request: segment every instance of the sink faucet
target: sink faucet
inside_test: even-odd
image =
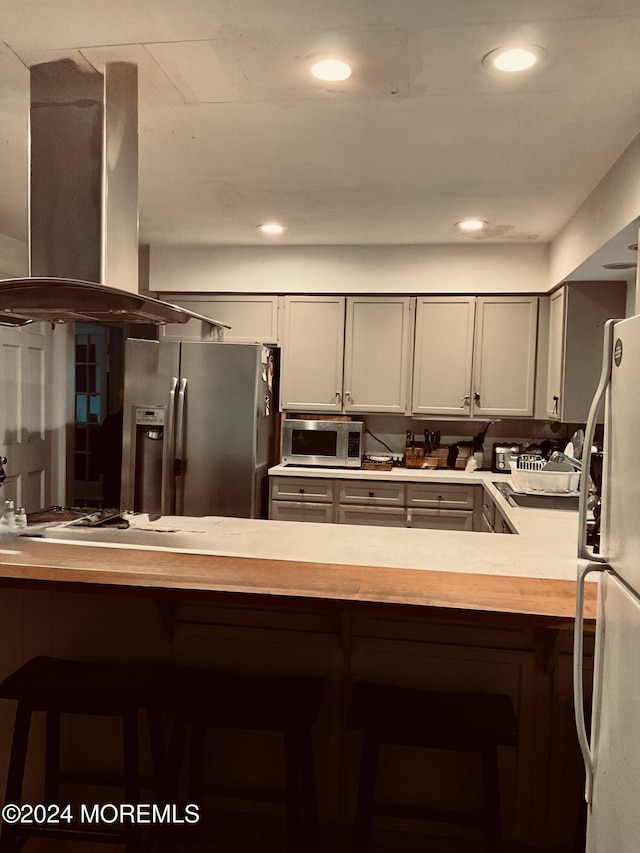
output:
[[[574,458],[563,452],[559,451],[555,451],[549,456],[549,461],[554,462],[559,462],[564,461],[569,463],[575,470],[580,471],[582,470],[582,462],[579,460]]]

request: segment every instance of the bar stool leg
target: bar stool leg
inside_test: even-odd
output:
[[[303,809],[302,786],[298,732],[294,730],[285,730],[284,735],[286,820],[286,847],[287,853],[295,853],[303,848],[304,841],[303,822]]]
[[[5,795],[5,803],[11,803],[20,804],[22,796],[22,791],[32,713],[32,709],[23,703],[18,703],[16,711]],[[0,832],[0,853],[11,853],[19,848],[19,834],[13,826],[3,822]]]
[[[368,853],[370,834],[374,807],[377,769],[380,744],[379,739],[365,731],[362,735],[362,755],[360,765],[360,775],[358,791],[357,807],[353,843],[353,853]]]
[[[484,796],[484,825],[485,847],[487,853],[502,853],[502,837],[500,799],[498,761],[497,746],[492,744],[486,746],[482,753],[482,765]]]
[[[139,747],[138,713],[137,709],[123,711],[122,719],[124,762],[124,794],[126,802],[134,804],[139,802],[141,792],[140,788]],[[141,847],[140,828],[134,823],[130,823],[125,828],[125,837],[126,853],[139,853]]]
[[[195,802],[202,802],[205,794],[205,770],[207,737],[205,725],[198,722],[194,722],[191,727],[189,782],[189,793],[190,801]]]
[[[319,847],[318,832],[318,817],[311,732],[308,727],[304,727],[297,733],[299,759],[300,763],[300,781],[302,788],[302,801],[304,825],[303,830],[305,842],[305,849],[312,853],[316,853]]]
[[[60,720],[61,716],[59,711],[46,711],[45,738],[45,778],[44,782],[45,802],[49,804],[59,803],[60,743]]]

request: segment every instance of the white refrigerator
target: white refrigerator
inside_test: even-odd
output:
[[[590,853],[631,853],[640,849],[640,441],[640,315],[626,320],[608,322],[606,326],[602,376],[591,409],[586,429],[583,471],[589,471],[586,449],[592,447],[596,415],[604,404],[604,444],[603,450],[601,539],[599,553],[594,554],[586,543],[586,503],[589,477],[582,475],[579,545],[578,598],[574,656],[574,687],[577,729],[586,768],[587,835],[586,850]],[[596,628],[592,717],[588,734],[583,707],[582,653],[584,584],[594,572],[598,572],[598,610]]]

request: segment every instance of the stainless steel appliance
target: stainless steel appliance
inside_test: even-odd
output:
[[[288,419],[283,423],[282,463],[293,465],[306,465],[326,467],[362,467],[362,440],[363,422],[347,421]]]
[[[125,377],[123,417],[122,509],[167,515],[266,517],[268,469],[275,461],[276,374],[274,350],[259,345],[206,342],[151,341],[130,339],[125,344]]]
[[[497,443],[493,445],[492,458],[492,471],[495,473],[511,473],[510,461],[517,462],[519,456],[521,451],[520,445],[516,444],[511,444]]]
[[[583,471],[592,470],[598,474],[599,463],[590,466],[589,452],[593,445],[596,417],[603,401],[605,405],[600,549],[594,554],[587,544],[587,508],[593,504],[589,478],[583,474],[581,482],[578,553],[579,557],[577,618],[575,632],[574,677],[576,723],[586,768],[587,834],[586,850],[590,853],[616,853],[638,849],[640,834],[640,813],[638,809],[640,754],[640,665],[637,660],[640,640],[640,461],[637,436],[640,419],[640,315],[623,321],[609,321],[605,328],[605,344],[602,374],[586,427],[583,457]],[[596,633],[591,733],[588,737],[583,710],[583,640],[582,615],[586,576],[595,571],[599,572],[598,607]]]

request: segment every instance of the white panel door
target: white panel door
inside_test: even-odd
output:
[[[0,328],[0,454],[8,458],[6,484],[0,492],[0,500],[14,499],[16,506],[25,506],[27,513],[51,505],[52,434],[51,425],[52,380],[51,362],[52,338],[50,326],[43,322],[18,329]]]
[[[412,405],[412,412],[418,414],[451,415],[469,415],[471,404],[470,394],[472,369],[475,304],[474,297],[418,297],[416,308],[416,324]]]

